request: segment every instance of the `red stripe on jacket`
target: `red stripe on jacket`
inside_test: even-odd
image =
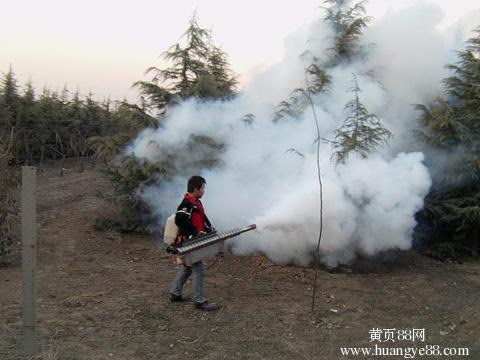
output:
[[[194,227],[199,231],[197,232],[204,232],[206,231],[205,220],[206,217],[203,205],[200,200],[192,197],[187,193],[186,193],[184,197],[185,199],[197,207],[199,211],[198,212],[194,211],[192,213],[191,218],[191,222]]]

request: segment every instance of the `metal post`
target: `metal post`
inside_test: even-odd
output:
[[[37,349],[36,338],[36,283],[35,279],[36,265],[36,198],[35,194],[36,182],[36,167],[22,166],[22,173],[21,204],[21,226],[22,248],[22,273],[23,295],[23,303],[24,351],[27,356],[31,356],[35,354]]]

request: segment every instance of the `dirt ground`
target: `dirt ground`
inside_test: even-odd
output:
[[[92,168],[80,173],[72,167],[60,178],[57,170],[47,170],[38,175],[37,329],[40,353],[35,359],[327,359],[399,359],[403,356],[343,356],[340,347],[408,347],[469,348],[469,356],[416,356],[417,359],[480,359],[480,262],[458,264],[437,262],[411,251],[397,253],[381,260],[359,262],[351,267],[335,271],[319,270],[315,311],[311,313],[313,269],[275,265],[263,256],[240,257],[229,254],[215,263],[207,264],[206,293],[209,299],[224,306],[220,311],[207,313],[194,309],[191,302],[170,304],[167,300],[168,287],[176,271],[170,257],[148,236],[98,232],[93,227],[95,218],[112,211],[110,205],[96,196],[110,187]],[[0,267],[0,359],[22,359],[22,301],[20,247],[18,243],[9,266]],[[398,335],[413,329],[424,329],[424,341],[399,340]],[[387,328],[395,335],[395,343],[387,338]],[[187,295],[192,296],[191,283],[186,286]],[[379,328],[383,341],[374,338]]]

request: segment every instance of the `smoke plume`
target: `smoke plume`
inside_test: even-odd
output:
[[[153,162],[164,161],[174,157],[182,176],[143,190],[142,195],[161,219],[174,212],[186,188],[190,164],[198,159],[214,155],[209,148],[188,151],[185,146],[192,134],[209,136],[226,145],[225,151],[215,154],[221,157],[221,166],[202,172],[208,183],[203,200],[207,213],[219,232],[256,222],[258,230],[228,241],[228,245],[235,254],[263,253],[276,263],[310,264],[316,249],[320,222],[319,212],[320,206],[316,159],[316,131],[312,108],[307,106],[299,118],[284,118],[274,124],[275,107],[296,88],[305,86],[305,59],[300,55],[306,51],[323,60],[331,47],[332,31],[322,19],[301,29],[287,39],[284,59],[247,84],[239,96],[230,101],[202,101],[190,99],[170,109],[162,127],[157,130],[148,129],[139,136],[128,150],[140,159]],[[360,60],[330,68],[332,83],[330,92],[314,96],[313,100],[322,138],[331,139],[332,133],[345,119],[344,106],[351,99],[352,73],[356,74],[361,89],[360,98],[370,113],[374,113],[395,136],[390,144],[379,148],[367,159],[350,156],[346,164],[335,166],[331,161],[332,149],[327,142],[321,142],[320,163],[323,186],[323,234],[320,249],[323,262],[332,265],[350,262],[358,253],[370,256],[389,249],[407,249],[411,247],[416,212],[421,209],[431,183],[422,152],[417,152],[411,131],[416,125],[416,114],[412,104],[430,102],[441,90],[440,80],[446,75],[445,64],[452,61],[452,49],[459,45],[453,37],[442,34],[437,28],[443,14],[433,5],[418,5],[389,15],[377,21],[366,30],[362,41],[369,54]],[[249,125],[241,120],[247,114],[254,114],[253,121]]]

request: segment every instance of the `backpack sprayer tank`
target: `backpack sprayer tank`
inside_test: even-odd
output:
[[[179,229],[177,225],[175,223],[175,213],[167,218],[164,231],[164,236],[163,240],[165,244],[169,245],[173,245],[178,235]]]

